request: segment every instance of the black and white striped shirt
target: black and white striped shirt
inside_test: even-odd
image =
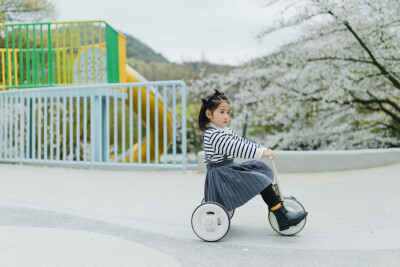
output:
[[[211,123],[209,123],[207,128],[203,137],[205,153],[211,163],[217,163],[222,161],[226,154],[228,159],[233,159],[237,157],[247,159],[260,159],[267,148],[261,146],[243,138],[237,135],[229,128],[221,128]],[[203,162],[206,162],[205,158]]]

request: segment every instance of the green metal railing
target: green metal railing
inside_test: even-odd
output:
[[[0,86],[1,90],[24,88],[45,87],[59,85],[86,84],[114,82],[119,82],[118,53],[118,32],[103,21],[80,21],[76,22],[36,23],[0,25]]]

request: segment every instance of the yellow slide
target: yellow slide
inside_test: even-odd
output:
[[[147,158],[147,143],[150,142],[150,160],[155,160],[156,153],[156,149],[158,149],[158,160],[160,160],[160,156],[164,153],[164,104],[159,98],[157,103],[155,103],[155,97],[154,92],[150,89],[150,140],[142,139],[141,148],[141,162],[146,162]],[[102,83],[106,82],[107,76],[107,71],[101,75],[98,73],[89,73],[83,71],[79,71],[79,69],[95,69],[92,64],[100,64],[95,62],[102,57],[107,58],[106,49],[104,45],[97,45],[87,48],[82,48],[74,63],[74,73],[73,80],[77,83],[83,80],[93,82]],[[147,82],[147,80],[136,71],[128,65],[126,63],[125,37],[120,34],[118,38],[120,42],[119,50],[119,82],[122,83]],[[118,157],[120,162],[125,156],[125,162],[130,162],[132,156],[133,158],[133,162],[138,162],[139,156],[139,145],[137,142],[132,148],[127,150],[127,154]],[[128,94],[128,98],[125,102],[126,106],[129,106],[130,97],[133,97],[133,112],[138,113],[138,87],[133,87],[132,96],[127,92],[128,88],[124,88]],[[141,119],[143,124],[146,125],[146,87],[141,87]],[[167,148],[171,142],[173,122],[171,114],[167,111],[167,125],[166,129],[167,135]],[[154,147],[156,146],[155,123],[158,125],[158,148]],[[79,60],[79,57],[85,58],[88,55],[92,55],[97,60]],[[158,104],[158,122],[155,121],[155,105]],[[115,155],[110,154],[110,158],[114,159]],[[104,66],[102,69],[105,71],[107,70]]]
[[[164,151],[164,124],[163,120],[164,114],[164,109],[163,102],[158,98],[158,103],[155,103],[155,97],[154,93],[150,89],[150,140],[143,139],[141,146],[142,157],[141,161],[146,163],[146,150],[147,142],[150,142],[150,160],[155,160],[155,151],[158,149],[158,160],[159,160]],[[132,68],[128,65],[126,65],[126,76],[127,82],[145,82],[148,80],[145,79],[138,73]],[[146,87],[141,87],[141,115],[142,123],[146,126]],[[167,110],[167,148],[171,142],[172,138],[172,131],[173,123],[171,114]],[[125,103],[129,106],[129,97],[133,97],[133,111],[138,115],[138,87],[133,87],[133,95],[128,97]],[[138,163],[139,155],[139,144],[137,143],[132,147],[131,154],[125,156],[125,161],[130,163],[130,157],[133,156],[133,161]],[[158,104],[158,122],[156,122],[158,125],[158,148],[156,149],[155,139],[155,105]]]

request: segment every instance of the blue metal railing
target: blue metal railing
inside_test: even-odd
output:
[[[169,168],[186,170],[187,154],[186,121],[186,85],[181,81],[168,81],[166,82],[151,82],[58,87],[4,91],[0,93],[0,162],[54,164],[96,167],[97,166],[121,166],[141,168],[154,168],[158,169]]]

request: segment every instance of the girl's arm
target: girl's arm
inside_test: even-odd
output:
[[[262,158],[265,150],[267,149],[250,141],[240,137],[233,133],[233,135],[229,135],[223,132],[215,131],[210,136],[208,140],[207,140],[214,149],[215,152],[219,154],[224,154],[240,158],[249,159],[258,159]]]
[[[263,149],[261,156],[258,158],[261,159],[263,157],[268,157],[272,156],[272,159],[276,158],[275,157],[275,153],[270,149],[257,144],[250,141],[242,137],[237,135],[233,130],[232,132],[235,138],[237,138],[243,142],[255,145],[256,146]],[[256,156],[255,158],[257,158]]]
[[[275,158],[275,154],[274,151],[270,150],[272,149],[267,149],[265,150],[264,151],[262,157],[269,157],[267,158],[273,157],[270,159],[274,159]]]
[[[262,147],[262,146],[248,140],[238,135],[233,131],[232,132],[233,134],[235,138],[236,138],[245,143],[253,144],[254,145],[258,147]],[[266,147],[265,149],[267,149]]]

